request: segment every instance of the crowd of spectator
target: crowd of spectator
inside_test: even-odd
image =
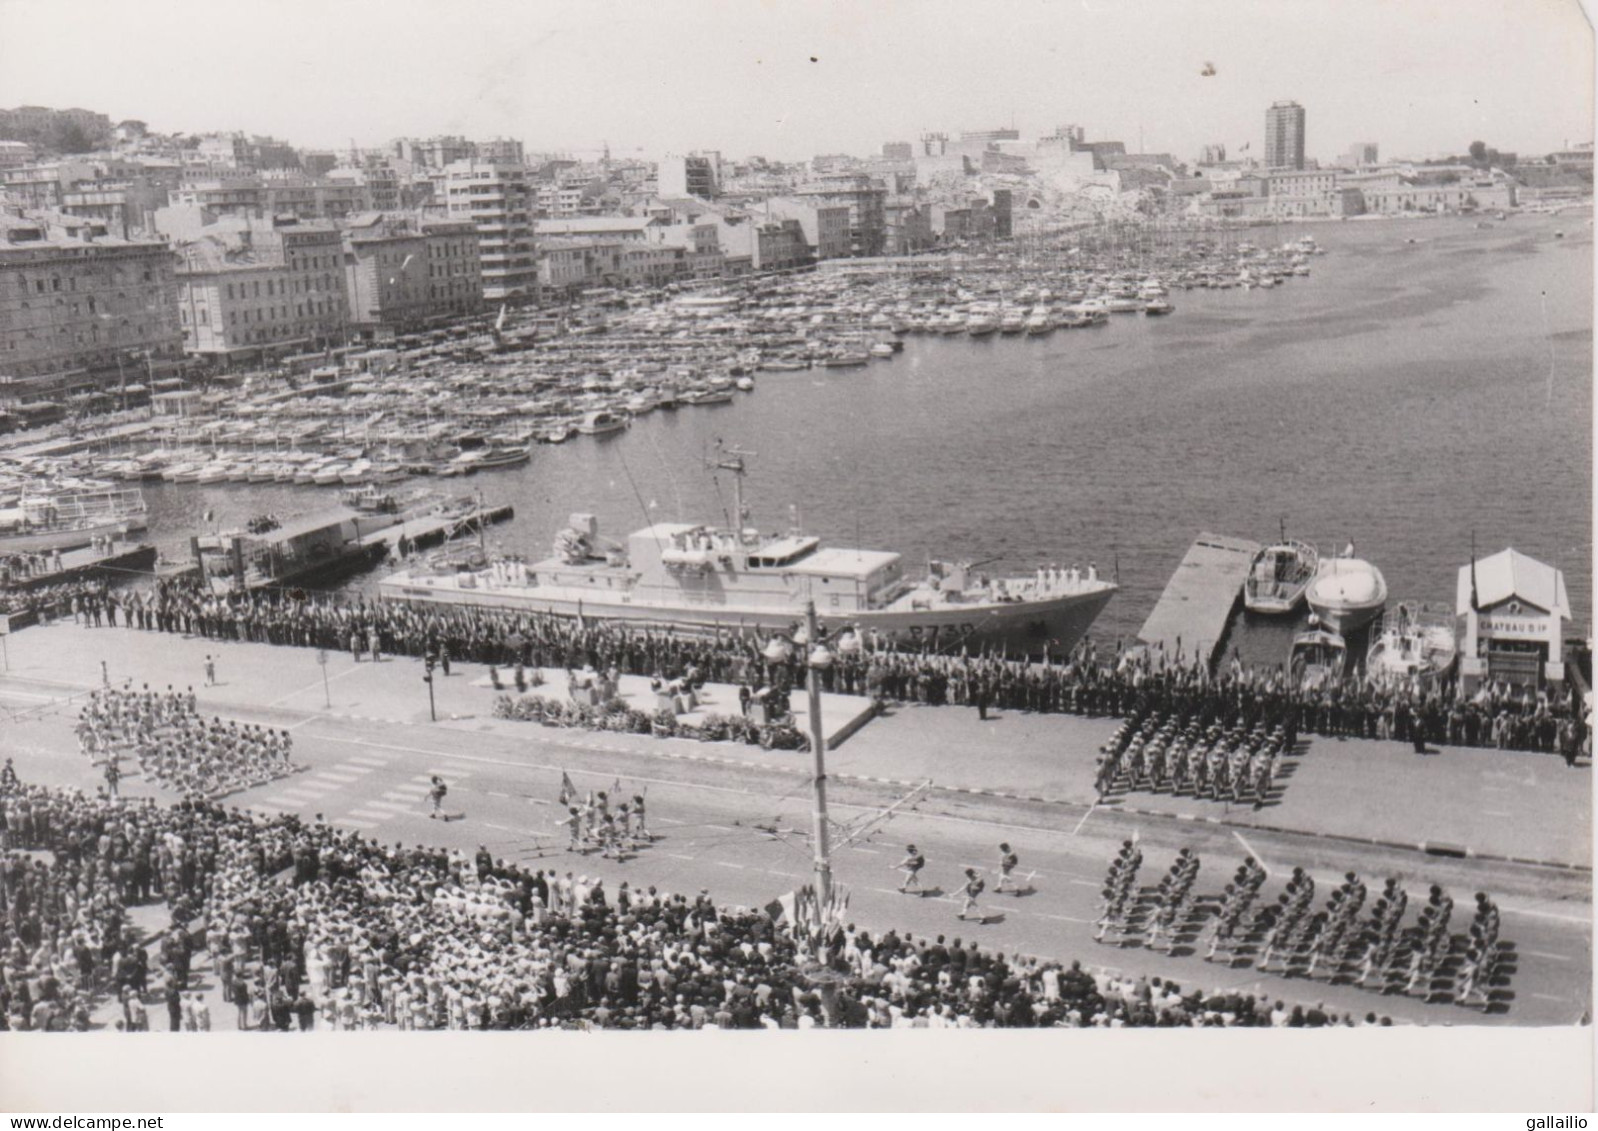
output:
[[[995,655],[941,654],[895,648],[891,642],[868,637],[859,651],[840,652],[822,677],[826,690],[901,702],[1085,715],[1160,714],[1203,718],[1227,729],[1295,721],[1298,732],[1349,738],[1373,738],[1561,753],[1569,760],[1590,749],[1590,733],[1575,691],[1537,691],[1489,681],[1469,696],[1448,681],[1420,686],[1367,680],[1358,673],[1310,687],[1295,685],[1284,669],[1246,669],[1235,657],[1213,673],[1190,658],[1175,661],[1158,652],[1104,651],[1089,637],[1070,654],[1038,662]],[[674,678],[692,669],[709,682],[772,688],[778,694],[803,683],[802,648],[782,662],[769,659],[758,634],[725,632],[714,637],[586,619],[500,610],[443,607],[269,590],[223,596],[206,592],[194,582],[164,580],[150,587],[83,594],[73,613],[87,623],[116,625],[119,613],[127,628],[197,635],[220,641],[245,641],[407,656],[442,656],[499,667],[616,670],[624,674]]]
[[[148,1006],[164,1004],[169,1029],[211,1028],[206,981],[219,985],[240,1029],[516,1029],[554,1027],[641,1029],[919,1028],[1344,1025],[1356,1019],[1234,991],[1187,991],[1166,981],[1089,973],[1079,966],[991,952],[959,940],[838,927],[824,954],[766,910],[716,905],[705,890],[690,896],[509,864],[488,854],[392,845],[289,815],[259,816],[199,799],[166,806],[25,785],[9,774],[0,784],[4,853],[0,869],[0,1007],[11,1029],[83,1029],[98,1015],[121,1030],[149,1029]],[[151,951],[129,924],[129,907],[163,902],[171,917],[158,950]]]

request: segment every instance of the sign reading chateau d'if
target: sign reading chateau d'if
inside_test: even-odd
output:
[[[1479,621],[1479,631],[1500,638],[1539,639],[1546,636],[1548,628],[1547,618],[1542,616],[1483,615]]]

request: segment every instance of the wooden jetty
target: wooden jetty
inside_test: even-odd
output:
[[[156,549],[152,544],[117,542],[108,554],[88,546],[61,552],[61,569],[24,576],[0,575],[0,588],[25,591],[63,584],[103,578],[114,583],[129,580],[131,575],[149,573],[156,560]]]
[[[1162,650],[1169,657],[1201,655],[1212,664],[1241,595],[1243,583],[1254,555],[1262,548],[1258,543],[1201,531],[1190,546],[1139,633],[1139,640],[1152,651]]]
[[[360,536],[360,545],[385,544],[391,552],[398,551],[402,537],[408,551],[424,550],[443,543],[462,532],[476,532],[479,528],[509,520],[514,516],[514,509],[509,505],[477,507],[462,513],[430,513]]]

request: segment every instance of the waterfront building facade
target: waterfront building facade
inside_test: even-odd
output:
[[[417,214],[371,214],[353,218],[343,231],[343,260],[351,328],[363,337],[384,338],[479,312],[483,303],[483,285],[476,229],[470,222]]]
[[[349,310],[342,238],[337,228],[327,222],[232,217],[203,226],[198,236],[178,242],[178,316],[187,352],[223,364],[339,345],[347,337]]]
[[[0,212],[0,400],[15,404],[37,402],[145,379],[156,363],[181,358],[174,256],[166,243],[123,239],[102,222],[68,216],[17,215]]]
[[[538,266],[536,261],[532,190],[527,170],[523,167],[470,159],[453,162],[444,169],[444,203],[451,218],[469,221],[477,229],[484,300],[489,303],[536,301],[538,294]]]

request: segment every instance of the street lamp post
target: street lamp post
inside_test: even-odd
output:
[[[810,734],[813,768],[813,859],[818,910],[823,917],[831,898],[832,884],[826,791],[825,746],[821,705],[821,674],[832,662],[831,653],[821,641],[814,601],[807,602],[806,620],[808,653],[806,664]]]
[[[821,676],[834,662],[835,654],[848,655],[859,650],[859,635],[851,630],[834,637],[831,649],[820,631],[814,601],[807,602],[805,626],[793,641],[806,649],[806,662],[810,741],[813,763],[813,856],[815,899],[815,961],[806,971],[809,983],[820,992],[825,1023],[834,1026],[839,1022],[838,987],[845,977],[830,968],[826,937],[832,906],[834,889],[830,861],[830,835],[827,811],[825,757],[826,745],[821,706]]]

